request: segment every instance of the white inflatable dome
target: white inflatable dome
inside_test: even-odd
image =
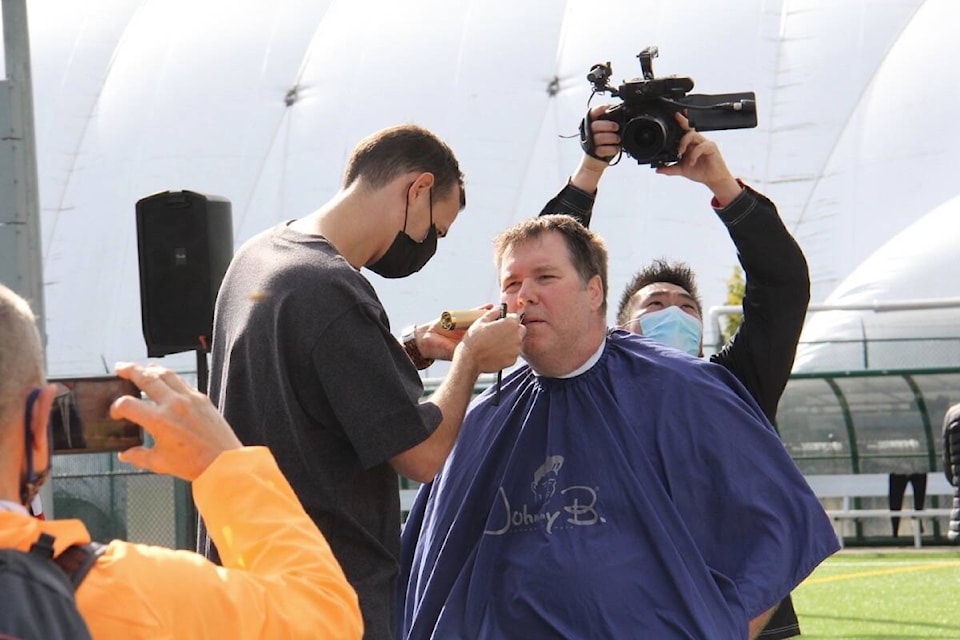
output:
[[[960,19],[960,4],[949,0],[569,0],[454,2],[442,0],[352,0],[348,2],[275,0],[31,0],[29,6],[40,179],[48,360],[52,375],[100,374],[115,360],[143,360],[147,354],[141,331],[134,203],[156,191],[185,189],[227,197],[232,202],[235,246],[273,223],[307,214],[336,192],[345,158],[357,140],[378,128],[411,120],[435,130],[453,146],[467,175],[468,206],[428,267],[401,282],[372,278],[397,331],[402,325],[435,317],[442,310],[497,300],[489,240],[505,226],[535,214],[565,181],[581,153],[573,135],[590,97],[585,74],[597,62],[612,61],[616,81],[641,75],[635,55],[647,45],[659,45],[655,74],[692,76],[698,93],[757,91],[760,123],[756,129],[713,133],[734,172],[773,198],[809,257],[815,302],[822,300],[880,246],[958,193],[955,154],[960,142],[957,113],[960,55],[953,32]],[[655,256],[685,258],[698,271],[706,305],[721,304],[736,255],[710,208],[705,187],[657,175],[626,158],[603,179],[593,227],[607,238],[611,255],[611,307],[635,268]],[[956,290],[957,270],[935,274],[939,288]],[[167,364],[186,371],[195,365],[191,353],[167,358]]]
[[[960,365],[960,261],[957,256],[960,245],[960,196],[956,196],[920,219],[880,248],[849,275],[824,302],[824,306],[864,309],[812,312],[808,317],[795,363],[795,372],[907,369],[953,367]]]

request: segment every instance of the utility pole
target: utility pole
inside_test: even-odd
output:
[[[0,281],[27,300],[37,317],[39,329],[45,346],[46,340],[37,167],[29,40],[26,0],[2,0],[3,35],[6,78],[0,81]]]
[[[0,83],[0,281],[27,300],[35,314],[45,351],[47,341],[45,308],[43,292],[43,272],[38,183],[29,39],[26,0],[2,0],[3,36],[6,76]],[[41,487],[40,496],[45,517],[55,517],[52,484],[48,482]]]

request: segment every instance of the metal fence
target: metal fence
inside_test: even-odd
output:
[[[55,455],[53,479],[53,513],[56,518],[78,518],[85,523],[93,539],[103,541],[122,539],[174,548],[191,549],[195,547],[194,525],[195,517],[188,484],[168,476],[161,476],[139,470],[119,462],[115,454],[107,453]]]
[[[912,473],[940,470],[942,449],[940,429],[946,407],[960,401],[960,357],[952,367],[936,369],[863,370],[793,375],[780,404],[777,425],[789,452],[804,473]],[[107,540],[118,538],[184,549],[195,548],[196,518],[188,483],[136,470],[119,462],[114,454],[75,454],[55,456],[53,481],[54,513],[57,518],[74,517],[85,521],[94,539]],[[857,530],[859,542],[888,541],[893,532],[890,524],[874,521]],[[494,381],[493,376],[484,376],[474,389],[477,395]],[[945,523],[933,523],[930,533],[940,542]],[[438,380],[425,381],[427,395],[435,390]],[[887,507],[885,499],[876,498],[866,506]],[[416,488],[416,483],[401,479],[401,488]],[[928,506],[945,506],[928,497]]]

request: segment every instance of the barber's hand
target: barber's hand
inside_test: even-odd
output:
[[[725,206],[739,194],[742,188],[727,167],[716,143],[690,128],[688,120],[680,113],[675,113],[676,120],[686,132],[680,142],[678,151],[681,158],[679,162],[669,166],[656,168],[656,172],[663,175],[682,176],[705,185],[714,193],[721,207]]]
[[[468,329],[456,350],[456,357],[471,357],[480,373],[493,373],[513,365],[519,354],[522,339],[527,329],[521,324],[519,314],[509,314],[504,318],[499,318],[500,309],[491,309]]]
[[[172,475],[188,481],[194,480],[224,451],[240,448],[242,444],[207,396],[192,388],[173,372],[153,364],[146,367],[129,363],[119,363],[116,367],[116,374],[135,383],[154,402],[148,402],[129,396],[120,397],[111,405],[110,414],[113,419],[127,419],[140,425],[154,437],[154,447],[134,447],[118,454],[121,461],[158,473]]]
[[[417,348],[423,357],[436,360],[452,360],[456,346],[461,342],[468,329],[461,329],[447,330],[442,328],[440,318],[436,318],[428,324],[417,324],[416,336]],[[474,308],[482,310],[489,310],[493,308],[492,304],[488,303]]]

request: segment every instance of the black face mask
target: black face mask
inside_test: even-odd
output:
[[[26,455],[26,472],[20,483],[20,493],[21,503],[28,508],[38,492],[41,485],[45,482],[51,471],[52,455],[51,447],[52,439],[48,439],[48,458],[46,462],[46,468],[37,474],[34,467],[32,422],[34,405],[40,393],[40,389],[34,389],[28,397],[26,405],[25,416],[26,433],[25,437]],[[50,427],[48,423],[48,431]]]
[[[434,256],[437,246],[437,230],[432,221],[432,188],[429,193],[430,228],[425,238],[419,243],[405,233],[409,204],[409,199],[405,208],[405,218],[403,230],[399,231],[392,244],[380,259],[367,267],[376,273],[386,278],[402,278],[410,275],[420,270]]]

